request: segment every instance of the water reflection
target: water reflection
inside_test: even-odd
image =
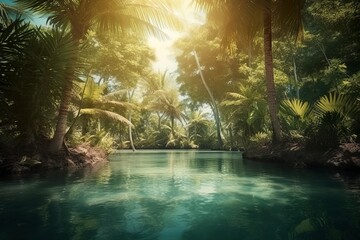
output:
[[[113,155],[110,164],[94,171],[85,171],[74,173],[39,176],[0,182],[0,218],[8,220],[0,225],[0,239],[196,239],[345,239],[360,239],[360,212],[358,177],[351,177],[349,188],[340,176],[318,171],[290,170],[266,164],[242,161],[240,153],[183,151],[155,153],[149,152],[123,153]]]

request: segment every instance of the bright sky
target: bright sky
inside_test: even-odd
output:
[[[186,28],[184,32],[178,32],[169,30],[165,30],[166,34],[170,37],[166,40],[160,40],[153,37],[149,38],[149,45],[155,49],[157,59],[155,63],[154,61],[153,68],[156,70],[163,71],[167,70],[170,74],[177,69],[177,64],[175,58],[174,49],[173,51],[172,46],[176,40],[180,38],[186,30]],[[204,16],[198,13],[196,13],[193,5],[191,5],[192,0],[183,0],[181,1],[175,0],[179,6],[179,11],[178,9],[177,14],[186,21],[185,25],[190,26],[198,24],[199,25],[204,22]]]

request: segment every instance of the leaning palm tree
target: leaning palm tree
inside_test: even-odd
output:
[[[235,41],[250,49],[252,41],[258,33],[262,31],[264,48],[265,64],[265,77],[267,92],[267,99],[273,131],[273,139],[275,143],[281,141],[281,133],[280,124],[278,118],[278,106],[276,98],[273,68],[272,45],[272,39],[273,25],[280,29],[280,33],[295,36],[297,40],[302,34],[301,10],[304,4],[304,0],[279,0],[275,1],[269,0],[195,0],[198,6],[208,11],[209,20],[218,25],[223,30],[224,42],[226,44]]]
[[[214,117],[215,119],[217,136],[218,144],[217,148],[220,149],[224,148],[223,147],[223,142],[221,130],[221,123],[220,116],[217,104],[212,93],[207,84],[203,75],[199,59],[195,50],[193,52],[198,69],[199,73],[200,73],[200,77],[205,88],[210,98],[210,104],[209,104],[213,112]]]
[[[164,27],[177,27],[181,26],[180,21],[172,15],[165,1],[139,0],[130,1],[122,0],[70,0],[66,1],[60,0],[16,0],[21,6],[48,17],[48,23],[70,31],[75,45],[80,49],[82,41],[85,39],[90,30],[99,31],[128,32],[127,31],[135,32],[143,36],[152,35],[163,38],[167,35],[159,28]],[[72,62],[68,62],[68,75],[66,79],[60,104],[56,128],[53,138],[49,146],[49,151],[54,152],[61,150],[66,132],[68,112],[71,100],[74,80],[76,71],[74,63],[79,61],[79,57]]]

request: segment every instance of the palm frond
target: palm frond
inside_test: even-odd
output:
[[[123,89],[119,90],[118,90],[107,94],[101,97],[105,100],[109,100],[114,99],[118,97],[120,97],[120,98],[125,95],[126,95],[127,91],[128,90]]]
[[[181,29],[184,23],[174,14],[168,1],[164,0],[136,0],[132,1],[110,0],[102,1],[104,0],[77,0],[79,1],[72,0],[68,1],[56,0],[15,0],[23,7],[48,17],[48,22],[53,25],[70,28],[76,39],[84,38],[87,32],[91,29],[97,29],[102,31],[121,32],[134,32],[142,36],[147,36],[152,35],[161,38],[167,38],[163,28]]]
[[[47,91],[51,91],[51,94],[60,98],[61,94],[61,90],[64,84],[64,80],[69,74],[69,68],[73,68],[77,70],[72,73],[72,79],[78,79],[80,75],[79,69],[81,64],[77,61],[78,50],[75,44],[73,43],[71,35],[67,32],[55,28],[50,31],[43,31],[40,29],[37,30],[37,43],[33,43],[33,49],[29,49],[28,53],[31,57],[32,63],[39,72],[41,76],[37,76],[42,85],[37,94],[40,96],[47,93]]]
[[[80,112],[83,115],[90,115],[96,117],[102,118],[106,118],[114,121],[124,123],[132,127],[134,127],[134,126],[129,120],[122,116],[116,113],[109,111],[100,109],[90,108],[83,108],[85,109],[81,109]]]
[[[28,23],[24,23],[24,21],[19,19],[17,19],[14,21],[6,27],[2,29],[1,28],[0,37],[0,46],[1,58],[5,58],[5,59],[19,53],[23,51],[24,47],[28,44],[29,39],[34,35],[34,33],[33,29],[30,29]]]
[[[300,100],[301,99],[286,99],[284,100],[283,100],[280,106],[283,111],[294,115],[300,118],[300,119],[304,119],[307,117],[311,110],[310,106],[308,103],[308,102]]]
[[[239,93],[230,92],[229,91],[226,95],[236,99],[245,99],[247,98],[243,95]]]
[[[263,28],[263,21],[262,23],[264,9],[269,8],[271,9],[275,25],[281,29],[281,34],[294,36],[297,39],[301,39],[303,35],[303,25],[301,19],[301,15],[305,0],[282,0],[274,1],[252,0],[194,0],[196,9],[203,10],[207,13],[207,17],[210,24],[217,26],[221,29],[224,46],[230,46],[234,42],[241,43],[246,46],[250,45],[257,33],[261,32]]]
[[[322,97],[315,103],[315,107],[314,111],[317,116],[321,116],[328,112],[335,112],[340,114],[344,116],[348,116],[358,111],[355,101],[351,101],[351,99],[344,95],[336,93],[337,92],[333,92],[328,95]]]
[[[23,12],[21,9],[20,9],[14,6],[0,2],[0,24],[2,24],[6,26],[10,23],[12,19],[16,19],[17,18],[24,13]]]
[[[302,20],[302,9],[304,8],[305,0],[280,0],[273,3],[274,8],[273,13],[275,24],[281,29],[281,33],[287,35],[293,36],[298,41],[303,40],[304,34],[304,28]]]
[[[102,95],[106,86],[104,85],[100,85],[96,84],[94,79],[90,77],[89,79],[88,77],[86,84],[83,95],[83,98],[86,99],[98,100]]]
[[[128,102],[124,102],[108,100],[102,100],[101,103],[107,106],[112,107],[121,108],[132,109],[136,109],[139,107],[134,104]]]
[[[133,1],[123,5],[119,11],[113,12],[112,16],[105,16],[110,13],[105,11],[104,15],[99,14],[100,27],[103,29],[111,28],[114,30],[121,30],[123,33],[129,30],[138,34],[144,37],[151,35],[162,39],[166,39],[167,35],[164,31],[164,29],[183,29],[183,22],[179,18],[175,16],[172,10],[165,1],[141,0],[143,1]],[[114,25],[114,23],[121,23],[118,25]]]
[[[221,102],[220,105],[223,106],[239,106],[244,102],[241,100],[225,100]]]

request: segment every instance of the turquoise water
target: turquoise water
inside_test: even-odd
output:
[[[228,152],[168,151],[170,152],[139,151],[134,153],[130,152],[123,152],[111,155],[111,163],[98,169],[69,173],[54,172],[18,178],[0,180],[0,239],[154,239],[167,240],[186,239],[190,240],[235,239],[243,240],[302,239],[360,239],[360,176],[319,170],[291,169],[273,165],[242,160],[240,152]]]

